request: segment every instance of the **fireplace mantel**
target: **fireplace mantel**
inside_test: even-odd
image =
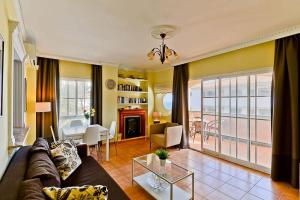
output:
[[[125,136],[125,118],[129,116],[140,116],[141,118],[141,136],[145,136],[147,124],[147,120],[146,110],[142,109],[119,109],[119,131],[122,135],[122,139],[126,139]]]

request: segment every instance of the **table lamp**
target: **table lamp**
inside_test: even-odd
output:
[[[152,116],[153,118],[153,123],[155,124],[160,123],[161,113],[159,112],[153,112]]]
[[[42,113],[42,137],[44,137],[44,113],[47,112],[51,112],[51,102],[36,102],[36,112],[41,113]]]

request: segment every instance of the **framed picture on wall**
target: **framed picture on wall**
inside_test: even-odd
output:
[[[2,36],[0,34],[0,116],[4,115],[3,114],[3,78],[4,74],[3,76],[4,60],[4,40]]]

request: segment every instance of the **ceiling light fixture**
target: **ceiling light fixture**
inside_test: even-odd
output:
[[[176,51],[172,49],[169,48],[165,43],[165,39],[168,39],[174,36],[175,34],[175,27],[167,25],[161,25],[163,26],[158,26],[153,28],[152,32],[152,36],[157,39],[161,39],[162,41],[162,42],[159,48],[153,48],[147,55],[149,60],[153,60],[156,54],[160,57],[160,60],[162,64],[166,63],[170,63],[170,59],[169,61],[170,56],[175,56],[173,57],[178,58],[178,55]]]

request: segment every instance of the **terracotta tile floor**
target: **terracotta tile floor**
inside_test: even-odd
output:
[[[170,159],[180,165],[193,170],[195,174],[195,199],[218,200],[224,200],[241,199],[245,200],[278,199],[299,199],[299,190],[297,190],[284,183],[272,182],[268,175],[227,162],[195,151],[186,149],[184,150],[170,149]],[[109,162],[101,160],[94,149],[90,151],[92,155],[99,162],[116,181],[128,195],[132,200],[139,200],[154,199],[145,192],[142,188],[135,184],[132,187],[131,178],[131,166],[133,157],[139,156],[150,153],[149,142],[142,139],[118,143],[118,153],[116,156],[113,144],[112,143],[110,153],[111,158]],[[186,190],[191,191],[191,182],[185,181],[180,185]],[[102,158],[104,158],[105,152],[105,148],[102,146],[101,151]],[[153,152],[157,147],[153,146],[152,149]]]

